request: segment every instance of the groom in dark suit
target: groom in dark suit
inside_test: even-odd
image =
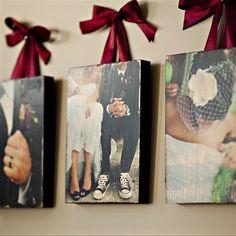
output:
[[[136,149],[139,137],[139,123],[140,119],[139,112],[139,90],[140,80],[139,82],[140,75],[139,62],[135,61],[130,62],[122,62],[114,64],[105,65],[103,69],[100,87],[100,101],[103,106],[104,110],[102,125],[101,141],[102,151],[102,164],[101,173],[99,178],[97,187],[93,194],[93,197],[98,200],[103,198],[110,183],[109,177],[110,167],[111,139],[117,140],[119,139],[123,139],[123,147],[120,164],[120,173],[119,194],[122,199],[127,199],[132,196],[131,179],[129,173]]]
[[[42,201],[41,190],[42,186],[41,171],[42,145],[42,137],[43,117],[42,113],[43,99],[43,86],[42,79],[21,80],[4,82],[0,86],[0,127],[1,131],[0,144],[0,207],[31,207],[40,206]]]

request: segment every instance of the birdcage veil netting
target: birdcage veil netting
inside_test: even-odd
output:
[[[184,80],[181,86],[180,91],[177,97],[176,105],[180,116],[188,129],[189,129],[195,133],[200,134],[207,129],[214,127],[215,121],[223,120],[226,116],[231,105],[232,101],[233,91],[234,77],[233,73],[234,69],[234,65],[227,60],[226,61],[222,61],[203,70],[204,72],[214,77],[216,82],[216,93],[214,97],[210,99],[203,105],[196,105],[194,102],[192,97],[190,96],[189,83],[192,76],[189,76],[189,78]],[[195,89],[199,90],[198,91],[202,89],[207,91],[211,88],[209,88],[204,84]],[[203,126],[203,122],[199,121],[205,121]]]

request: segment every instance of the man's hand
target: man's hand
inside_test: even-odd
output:
[[[127,107],[124,103],[124,101],[122,101],[122,98],[114,98],[114,99],[113,103],[108,105],[108,107],[109,113],[116,117],[122,117],[127,114]]]
[[[225,154],[224,163],[223,161],[224,165],[224,166],[228,167],[228,168],[236,170],[236,143],[234,142],[230,142],[225,144],[221,143],[218,147],[218,149],[220,152],[224,152]]]
[[[3,160],[4,164],[4,172],[9,179],[16,184],[24,186],[25,185],[26,185],[31,172],[32,163],[28,144],[25,138],[22,133],[18,130],[13,135],[8,138],[7,145],[5,148],[5,155]]]

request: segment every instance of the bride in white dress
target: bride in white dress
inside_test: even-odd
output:
[[[70,184],[70,196],[76,201],[81,197],[88,195],[91,189],[92,181],[91,176],[93,176],[95,182],[100,170],[100,138],[103,109],[101,104],[97,102],[99,95],[100,72],[98,67],[94,67],[75,68],[70,71],[69,76],[68,97],[67,104],[68,102],[67,125],[67,171],[70,170],[71,181]],[[80,179],[83,179],[82,189],[80,188],[79,183]]]
[[[231,108],[233,92],[233,85],[235,85],[235,67],[232,68],[230,64],[223,61],[210,71],[198,69],[197,73],[186,79],[186,83],[182,83],[181,87],[176,83],[172,82],[166,85],[166,197],[167,202],[188,203],[208,203],[213,202],[213,194],[214,178],[218,175],[221,165],[235,172],[236,169],[236,143],[232,141],[224,143],[225,138],[229,137],[234,140],[236,133],[236,114]],[[212,80],[216,83],[211,84]],[[213,97],[208,95],[212,93]],[[203,78],[205,83],[202,83]],[[199,105],[200,102],[204,103]]]

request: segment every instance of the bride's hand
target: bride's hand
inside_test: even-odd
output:
[[[177,96],[179,91],[179,87],[177,83],[171,83],[167,85],[166,84],[165,91],[167,95],[167,96],[172,98]]]

